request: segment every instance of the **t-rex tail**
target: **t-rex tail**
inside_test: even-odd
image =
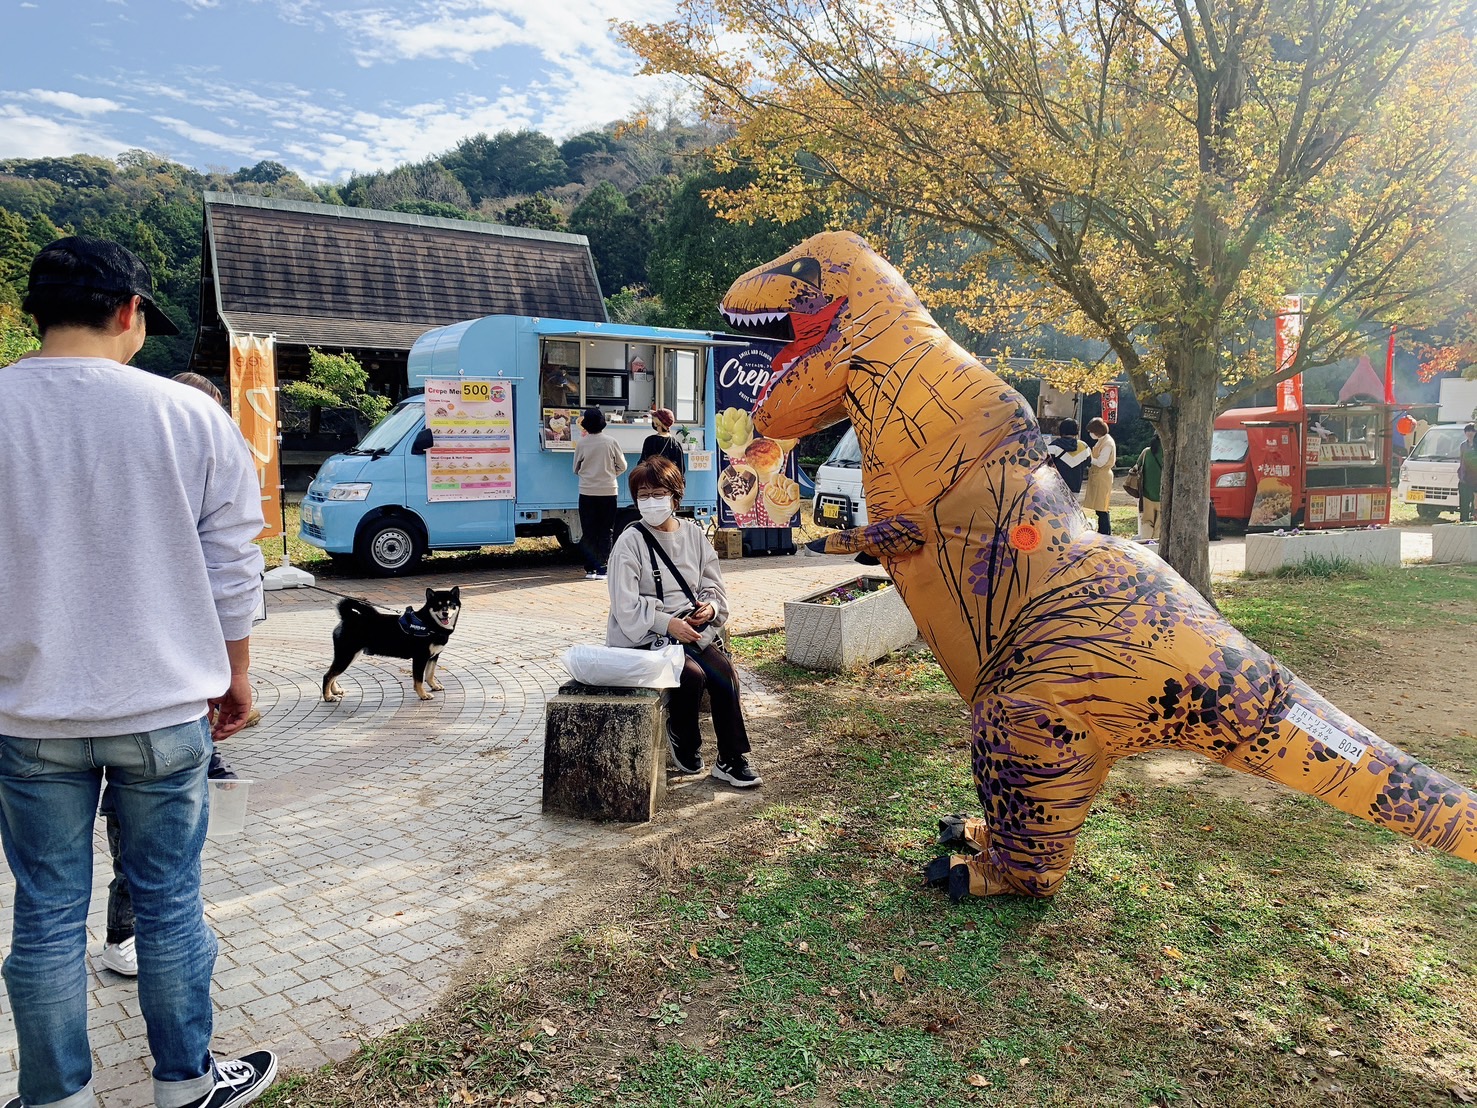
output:
[[[1290,683],[1279,718],[1249,740],[1208,755],[1227,767],[1272,780],[1324,801],[1330,806],[1469,861],[1477,862],[1477,794],[1374,735],[1296,678]],[[939,821],[939,844],[960,851],[984,851],[991,838],[986,820],[957,815]],[[933,876],[945,878],[948,866]]]
[[[1278,717],[1254,737],[1221,752],[1207,752],[1225,766],[1278,782],[1319,799],[1336,808],[1469,861],[1477,862],[1477,794],[1374,735],[1296,678],[1292,680]]]

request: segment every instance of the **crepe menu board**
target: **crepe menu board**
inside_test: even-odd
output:
[[[426,384],[426,424],[433,434],[434,445],[426,455],[428,500],[433,502],[516,499],[516,479],[514,459],[513,384],[504,380],[468,379],[427,379]]]
[[[755,343],[732,353],[719,355],[715,377],[716,437],[721,456],[718,478],[719,526],[725,528],[793,527],[798,523],[800,494],[793,451],[797,440],[775,440],[756,435],[751,411],[771,380],[773,359],[781,346],[775,343]]]

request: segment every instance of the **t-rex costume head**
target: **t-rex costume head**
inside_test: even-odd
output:
[[[828,552],[865,552],[882,559],[945,672],[973,708],[973,771],[985,818],[948,821],[944,833],[978,852],[938,858],[928,876],[956,896],[1015,892],[1041,896],[1054,894],[1067,872],[1082,822],[1112,763],[1127,754],[1169,747],[1196,751],[1225,765],[1289,785],[1340,809],[1477,862],[1477,796],[1353,722],[1229,625],[1167,565],[1139,544],[1097,534],[1047,459],[1046,445],[1023,398],[944,334],[894,268],[854,234],[825,232],[737,279],[720,305],[732,327],[786,341],[753,419],[761,434],[794,439],[849,416],[858,436],[871,524],[827,539]]]

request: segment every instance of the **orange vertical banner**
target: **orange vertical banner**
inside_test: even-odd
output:
[[[282,535],[281,490],[274,338],[231,334],[230,339],[230,390],[231,412],[245,438],[255,466],[261,490],[262,509],[266,525],[259,538],[270,538]]]
[[[1295,361],[1301,336],[1302,320],[1302,298],[1298,296],[1285,296],[1283,311],[1277,315],[1275,322],[1275,364],[1277,372],[1282,372]],[[1276,383],[1276,410],[1280,413],[1294,413],[1302,411],[1303,405],[1301,373]]]

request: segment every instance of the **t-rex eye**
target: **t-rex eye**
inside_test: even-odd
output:
[[[776,267],[768,272],[776,275],[795,279],[818,288],[821,284],[821,267],[819,261],[812,257],[801,257],[790,263]]]

